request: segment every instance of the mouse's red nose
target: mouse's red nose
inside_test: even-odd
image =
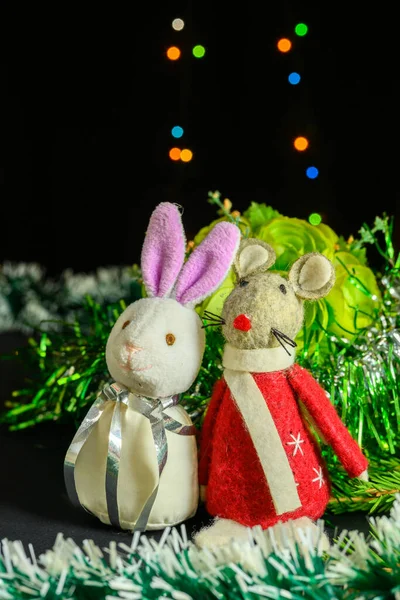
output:
[[[241,331],[245,331],[245,332],[250,330],[252,326],[249,317],[244,314],[240,314],[234,319],[233,324],[234,328],[235,328]]]

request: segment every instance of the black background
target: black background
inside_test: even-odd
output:
[[[182,204],[188,238],[215,217],[215,209],[207,203],[207,191],[217,189],[241,211],[253,200],[272,205],[285,215],[306,218],[313,211],[321,212],[325,221],[343,236],[355,235],[365,220],[370,224],[378,213],[399,214],[398,170],[399,144],[398,75],[399,52],[396,19],[375,4],[340,2],[328,5],[316,2],[242,3],[205,1],[200,2],[98,3],[41,3],[1,4],[4,48],[0,61],[4,103],[1,112],[5,146],[1,191],[3,227],[0,243],[0,260],[38,261],[54,274],[68,267],[87,271],[103,265],[137,263],[148,218],[158,202],[167,200]],[[169,148],[182,142],[195,153],[189,164],[172,162],[168,157]],[[293,149],[293,138],[304,134],[310,141],[310,149],[300,154]],[[293,50],[284,56],[275,48],[279,37],[290,37]],[[182,49],[182,59],[172,63],[164,55],[171,44]],[[321,170],[318,180],[307,180],[304,169],[313,164]],[[185,129],[184,138],[176,143],[169,130],[178,123]],[[295,37],[294,25],[304,21],[310,29],[304,38]],[[196,60],[190,53],[195,43],[205,45],[206,56]],[[300,84],[292,87],[286,79],[292,70],[303,75]],[[176,16],[184,19],[186,26],[182,32],[175,32],[170,24]]]
[[[148,219],[156,204],[165,200],[182,204],[188,239],[215,217],[215,209],[206,202],[208,190],[219,190],[242,212],[252,200],[269,203],[285,215],[305,218],[316,210],[340,235],[355,235],[365,220],[367,224],[384,211],[399,217],[398,164],[399,160],[398,75],[399,51],[396,19],[387,8],[361,2],[241,3],[204,1],[200,2],[98,3],[1,3],[2,48],[0,59],[1,109],[0,205],[1,209],[0,261],[38,261],[54,275],[66,268],[89,271],[99,266],[137,263]],[[115,533],[85,514],[80,515],[67,504],[60,466],[73,432],[50,426],[16,434],[0,431],[0,536],[32,543],[39,552],[49,548],[59,530],[79,541],[89,536],[102,546],[111,538],[128,540],[128,534]],[[176,143],[170,135],[171,126],[178,124],[185,129],[184,143],[195,155],[189,164],[171,162],[167,152]],[[3,399],[20,384],[22,374],[1,365],[1,394]],[[332,518],[332,525],[366,528],[364,515]],[[14,334],[0,336],[2,354],[24,342]],[[291,146],[296,135],[305,135],[310,141],[310,150],[300,155]],[[275,46],[281,36],[293,40],[293,51],[283,56]],[[182,48],[182,58],[174,63],[164,58],[167,48],[174,44]],[[293,30],[297,22],[306,22],[310,32],[303,38],[295,38]],[[207,54],[199,61],[190,55],[194,44],[204,44]],[[321,172],[316,181],[306,179],[305,168],[315,164]],[[303,75],[299,86],[291,86],[286,79],[292,70]],[[170,23],[179,16],[187,23],[183,32],[174,32]],[[208,520],[201,510],[188,530]]]

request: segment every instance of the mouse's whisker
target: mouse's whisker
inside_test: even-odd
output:
[[[292,347],[296,347],[297,345],[295,341],[293,340],[288,336],[275,328],[271,328],[271,330],[275,336],[276,337],[277,335],[283,340],[290,346]]]
[[[280,336],[278,331],[273,328],[271,330],[273,334],[279,343],[283,348],[288,355],[291,356],[290,352],[287,349],[283,340]]]
[[[208,319],[203,317],[203,321],[210,322],[214,323],[225,324],[225,320]]]
[[[223,324],[225,324],[225,321],[221,316],[211,312],[212,311],[205,310],[204,312],[203,319],[208,321],[217,322]]]

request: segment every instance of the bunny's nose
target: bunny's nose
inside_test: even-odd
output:
[[[233,324],[234,328],[246,332],[250,330],[252,326],[250,320],[248,316],[244,314],[240,314],[234,319]]]
[[[128,343],[125,344],[125,346],[127,350],[130,354],[132,354],[141,350],[141,348],[136,346],[133,344],[128,342]]]

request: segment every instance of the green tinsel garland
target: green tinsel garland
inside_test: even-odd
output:
[[[86,540],[81,548],[74,541],[59,534],[53,548],[37,558],[31,544],[27,555],[21,542],[2,541],[0,556],[0,599],[95,600],[118,598],[128,600],[155,600],[161,598],[176,600],[204,600],[211,599],[260,600],[264,598],[294,600],[398,600],[400,596],[400,495],[393,505],[390,517],[369,518],[372,535],[368,538],[356,531],[342,533],[326,554],[308,541],[307,530],[301,546],[286,542],[286,548],[276,547],[276,539],[282,539],[279,529],[272,537],[270,531],[249,530],[249,543],[234,544],[213,551],[197,549],[188,539],[185,528],[165,530],[159,542],[145,536],[134,535],[130,546],[113,541],[103,551],[90,540]]]
[[[388,510],[396,493],[400,491],[400,331],[400,313],[399,258],[396,259],[392,242],[392,223],[388,218],[378,219],[372,229],[365,224],[361,231],[362,238],[351,243],[355,252],[362,252],[366,243],[374,243],[385,260],[383,273],[377,278],[382,294],[382,303],[371,324],[363,329],[350,342],[347,338],[324,334],[322,322],[304,331],[304,343],[297,360],[310,370],[327,391],[346,425],[367,454],[370,462],[370,481],[349,480],[330,449],[323,449],[333,483],[333,496],[328,510],[338,513],[361,510],[371,513]],[[125,299],[116,303],[100,302],[98,293],[96,301],[90,294],[72,307],[69,301],[60,302],[62,311],[75,317],[70,322],[59,319],[45,323],[41,333],[30,338],[28,348],[19,350],[17,354],[29,376],[23,389],[15,390],[0,421],[14,430],[29,427],[43,421],[73,421],[77,426],[103,386],[109,379],[104,357],[105,344],[113,323],[125,306]],[[213,383],[222,375],[221,359],[223,339],[219,330],[208,331],[206,349],[200,373],[192,388],[183,396],[182,402],[199,428],[211,394]],[[260,224],[264,218],[273,218],[277,213],[262,205],[256,206],[252,203],[253,220]],[[221,202],[218,194],[211,194],[211,201],[219,206],[222,217],[237,221],[240,217],[230,212],[229,204]],[[124,295],[128,303],[141,295],[140,272],[131,270],[134,293]],[[9,284],[13,290],[21,288],[21,280],[16,286],[9,270]],[[363,285],[354,274],[349,274],[356,287]],[[379,243],[378,234],[383,236],[384,244]],[[58,287],[61,296],[63,288]]]

